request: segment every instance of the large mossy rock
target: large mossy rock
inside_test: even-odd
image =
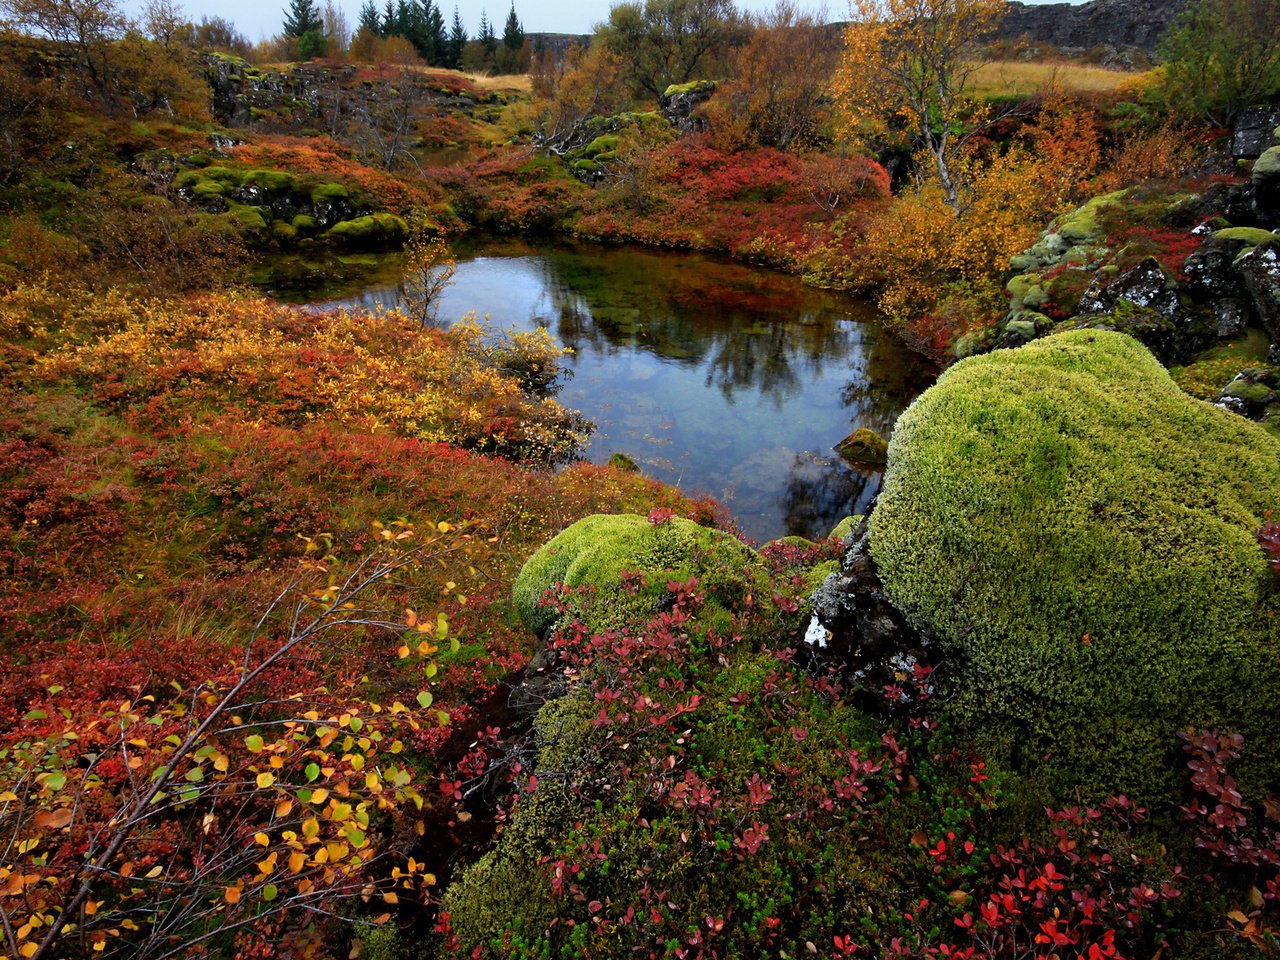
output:
[[[526,627],[542,635],[554,627],[561,616],[554,607],[539,604],[548,589],[558,584],[573,590],[585,587],[593,591],[590,604],[569,600],[572,609],[588,619],[591,629],[618,627],[661,611],[667,583],[697,577],[711,604],[727,609],[742,591],[743,572],[761,568],[757,553],[726,533],[707,528],[682,518],[671,518],[658,524],[638,515],[596,515],[582,519],[558,534],[528,560],[518,575],[512,591],[515,608]],[[621,578],[624,572],[640,574],[646,585],[624,588]]]
[[[1124,792],[1148,802],[1174,801],[1185,771],[1175,732],[1188,726],[1237,730],[1247,737],[1241,784],[1256,791],[1276,781],[1280,656],[1277,578],[1254,536],[1269,509],[1280,509],[1280,444],[1255,425],[1182,393],[1150,353],[1128,336],[1103,331],[1071,331],[1022,348],[958,362],[899,419],[892,442],[883,492],[871,520],[871,549],[891,600],[919,627],[932,633],[951,657],[954,714],[988,751],[1039,777],[1060,798]]]

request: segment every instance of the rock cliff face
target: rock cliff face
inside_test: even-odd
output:
[[[1013,0],[997,35],[1000,39],[1017,40],[1022,38],[1063,48],[1134,47],[1149,51],[1155,48],[1176,16],[1186,6],[1186,0],[1092,0],[1086,3],[1027,4]]]

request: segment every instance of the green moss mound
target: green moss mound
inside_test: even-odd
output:
[[[403,219],[395,215],[387,213],[376,213],[336,223],[326,234],[333,239],[352,245],[374,245],[399,241],[407,235],[408,227]]]
[[[1188,725],[1240,731],[1248,738],[1242,783],[1262,787],[1277,780],[1274,721],[1280,686],[1277,580],[1253,535],[1269,509],[1280,508],[1280,445],[1256,425],[1183,394],[1149,352],[1127,336],[1103,331],[1074,331],[954,365],[897,423],[882,495],[871,519],[872,550],[890,598],[919,626],[934,633],[958,666],[953,681],[955,714],[984,746],[1025,771],[1038,771],[1059,797],[1125,792],[1146,802],[1175,800],[1183,768],[1174,734]]]
[[[285,171],[269,170],[253,170],[244,175],[243,185],[255,187],[274,192],[288,192],[293,190],[296,185],[296,180],[291,174]]]
[[[350,195],[348,188],[344,185],[336,183],[321,183],[313,186],[310,190],[310,198],[313,203],[317,203],[328,200],[348,199]]]
[[[711,602],[726,609],[742,591],[743,570],[758,568],[759,559],[754,551],[727,534],[676,517],[658,525],[637,515],[595,515],[576,522],[541,548],[523,567],[513,586],[514,607],[524,624],[536,633],[545,633],[555,626],[559,616],[555,609],[539,603],[547,590],[558,583],[570,588],[591,587],[596,592],[590,603],[575,606],[594,629],[620,625],[657,613],[668,582],[698,577]],[[623,571],[639,571],[648,585],[630,592],[619,587]]]
[[[1213,235],[1214,240],[1223,241],[1241,241],[1251,246],[1277,239],[1277,234],[1260,228],[1242,227],[1230,227],[1215,231]]]

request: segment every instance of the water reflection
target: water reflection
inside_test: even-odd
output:
[[[854,427],[864,425],[887,436],[903,407],[932,377],[913,355],[878,328],[871,308],[847,297],[806,288],[794,278],[691,254],[575,245],[531,246],[516,240],[455,247],[460,269],[439,310],[445,325],[474,310],[508,331],[544,326],[574,352],[571,378],[559,400],[582,411],[599,427],[586,456],[601,463],[617,450],[635,459],[650,474],[693,493],[709,493],[726,501],[747,533],[760,541],[787,534],[820,537],[848,513],[861,512],[879,487],[879,474],[853,469],[830,449]],[[398,257],[341,259],[329,267],[306,264],[311,276],[293,284],[285,270],[263,278],[263,285],[282,298],[371,306],[395,304]],[[315,273],[323,271],[328,286],[316,289]],[[339,276],[346,288],[331,284]]]

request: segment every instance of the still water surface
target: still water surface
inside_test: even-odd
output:
[[[821,538],[845,515],[862,512],[879,487],[879,473],[850,466],[831,448],[855,427],[866,426],[887,437],[901,410],[931,379],[934,373],[878,326],[873,308],[850,297],[808,288],[792,277],[693,254],[638,249],[489,240],[454,246],[460,269],[440,304],[440,322],[447,326],[472,311],[488,317],[495,328],[516,331],[543,326],[574,352],[560,402],[580,410],[598,426],[584,457],[602,463],[614,452],[627,453],[648,474],[693,494],[709,493],[727,504],[745,532],[759,542],[789,534]],[[278,262],[260,280],[279,299],[336,305],[391,306],[397,299],[398,256]]]

